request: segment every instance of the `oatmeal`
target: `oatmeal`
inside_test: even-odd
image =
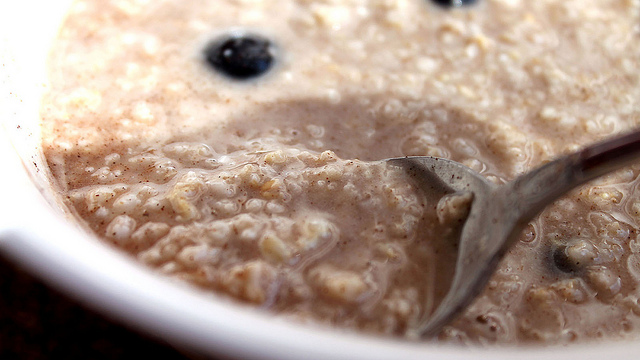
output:
[[[558,156],[598,140],[639,126],[640,116],[640,0],[505,1],[349,0],[196,1],[80,0],[73,5],[50,57],[50,83],[41,111],[45,155],[57,187],[69,207],[87,229],[161,273],[301,321],[320,322],[361,331],[410,337],[444,291],[455,260],[455,226],[464,216],[457,204],[469,200],[456,193],[433,199],[420,192],[400,171],[377,160],[406,155],[433,155],[458,161],[501,184]],[[640,166],[634,166],[570,193],[534,219],[505,259],[483,293],[457,321],[446,327],[438,337],[443,341],[467,343],[557,343],[637,336],[640,331],[640,194],[637,189]]]
[[[421,306],[400,314],[389,308],[396,301],[411,302],[402,295],[394,300],[387,297],[391,290],[401,291],[422,304],[432,303],[443,294],[432,281],[414,285],[410,279],[417,277],[436,278],[435,271],[455,262],[455,250],[447,243],[454,234],[460,217],[451,212],[438,211],[441,201],[431,200],[416,190],[401,169],[381,163],[364,163],[358,160],[340,160],[331,150],[317,154],[293,148],[268,151],[257,150],[218,155],[202,143],[173,143],[160,149],[150,148],[140,154],[114,154],[107,156],[108,171],[103,168],[92,170],[95,185],[88,185],[69,191],[67,199],[75,212],[97,234],[165,274],[231,295],[247,302],[322,321],[339,313],[338,323],[355,322],[360,327],[386,332],[408,332],[415,328],[428,310]]]

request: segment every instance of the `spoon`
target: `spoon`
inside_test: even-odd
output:
[[[455,271],[448,291],[429,318],[417,329],[425,338],[437,335],[441,329],[463,311],[482,290],[507,251],[518,239],[521,232],[529,221],[555,200],[577,186],[630,164],[640,158],[640,130],[583,148],[585,149],[550,162],[503,185],[493,184],[471,169],[455,161],[434,157],[410,157],[387,159],[389,164],[400,167],[410,175],[425,192],[443,189],[445,193],[471,193],[472,199],[468,215],[461,229]]]

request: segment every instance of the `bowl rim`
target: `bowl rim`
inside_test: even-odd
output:
[[[640,351],[640,342],[614,341],[566,346],[504,347],[479,348],[429,343],[415,343],[402,340],[382,338],[312,325],[301,325],[195,289],[160,276],[112,248],[92,238],[69,221],[47,186],[48,176],[38,166],[42,166],[36,125],[41,91],[46,86],[44,64],[47,47],[72,0],[27,0],[20,2],[0,3],[0,116],[3,120],[0,133],[0,163],[8,176],[0,177],[0,236],[0,250],[45,280],[89,306],[111,316],[136,329],[163,339],[179,348],[199,354],[257,359],[297,359],[301,358],[344,359],[438,359],[443,357],[458,359],[563,359],[568,355],[594,359],[609,356],[624,358],[635,357]]]

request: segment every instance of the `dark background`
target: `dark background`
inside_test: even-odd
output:
[[[188,359],[184,355],[162,342],[131,330],[93,311],[46,285],[15,264],[0,255],[0,359],[128,359],[138,355],[147,358],[176,359]]]

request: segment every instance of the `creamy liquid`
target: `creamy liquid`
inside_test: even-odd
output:
[[[640,0],[513,1],[485,0],[466,8],[447,10],[423,0],[389,1],[200,1],[76,1],[61,31],[50,58],[50,86],[42,106],[44,150],[59,191],[78,220],[97,235],[164,274],[291,317],[370,332],[411,337],[444,289],[434,285],[448,279],[455,249],[450,240],[457,214],[437,219],[438,210],[446,209],[446,201],[427,199],[398,170],[371,161],[406,155],[433,155],[460,161],[497,183],[505,182],[559,155],[611,135],[636,127],[640,119]],[[468,343],[562,343],[605,337],[637,336],[640,323],[640,269],[638,165],[569,194],[533,221],[506,258],[482,295],[459,320],[442,330],[441,340]],[[268,38],[275,46],[273,69],[252,80],[235,80],[220,74],[205,62],[202,51],[208,43],[226,34],[247,32]]]

